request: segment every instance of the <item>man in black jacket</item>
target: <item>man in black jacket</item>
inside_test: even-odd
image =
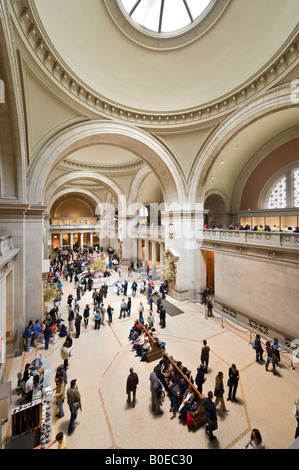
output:
[[[214,392],[210,391],[208,393],[208,397],[202,399],[202,404],[205,408],[205,412],[207,416],[208,420],[208,424],[206,426],[205,430],[206,432],[209,436],[209,440],[211,441],[217,438],[213,435],[213,431],[217,429],[218,427],[217,418],[217,414],[215,405],[212,400],[213,400],[213,393]]]
[[[131,391],[132,393],[132,407],[134,408],[135,406],[136,392],[139,381],[137,373],[136,374],[131,366],[130,371],[130,373],[127,379],[126,392],[128,396],[127,401],[128,404],[131,405]]]

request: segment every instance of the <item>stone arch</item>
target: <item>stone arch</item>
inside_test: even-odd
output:
[[[76,171],[69,173],[65,174],[56,179],[47,189],[45,196],[45,202],[49,208],[49,203],[53,198],[59,188],[65,184],[80,179],[87,179],[91,180],[96,181],[104,185],[112,194],[115,199],[118,200],[118,196],[122,196],[122,191],[120,187],[110,178],[106,176],[99,173],[90,172],[86,171]],[[98,213],[100,204],[103,202],[97,201],[96,213]],[[124,199],[120,198],[118,203],[122,204]],[[125,210],[125,207],[121,207],[122,210]],[[96,196],[91,193],[96,200]],[[71,190],[73,193],[74,191],[72,188]],[[81,188],[79,192],[82,192]]]
[[[54,193],[47,205],[49,212],[57,199],[65,195],[75,194],[79,194],[78,191],[75,190],[71,188],[66,188]],[[95,208],[95,215],[96,213],[96,209],[101,202],[92,192],[85,189],[80,189],[80,195],[81,194],[87,197],[94,206]]]
[[[126,149],[132,152],[150,166],[157,176],[164,191],[165,197],[169,204],[174,202],[181,203],[185,200],[186,192],[182,172],[170,153],[159,141],[143,130],[127,125],[121,123],[99,120],[81,123],[74,125],[62,131],[57,135],[53,136],[43,147],[35,157],[28,176],[29,190],[29,200],[30,204],[43,204],[44,202],[46,184],[50,173],[59,162],[61,160],[69,155],[74,151],[86,146],[101,143],[109,143]]]
[[[281,110],[293,108],[298,105],[292,99],[293,90],[290,83],[276,87],[276,88],[268,91],[263,95],[258,98],[251,101],[243,107],[241,107],[230,115],[223,121],[211,135],[198,155],[194,164],[192,173],[192,177],[190,181],[188,197],[189,201],[194,201],[203,202],[205,192],[204,185],[205,179],[212,164],[222,150],[240,131],[254,122],[272,113],[278,112]]]

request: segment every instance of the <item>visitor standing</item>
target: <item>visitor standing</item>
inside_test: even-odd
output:
[[[69,435],[73,432],[74,428],[74,423],[77,417],[78,412],[79,408],[82,412],[81,400],[81,396],[78,389],[77,384],[77,380],[73,379],[70,384],[70,388],[67,391],[67,403],[68,403],[71,414],[68,429],[68,435]]]
[[[136,395],[137,386],[139,382],[139,380],[138,376],[136,372],[135,373],[132,367],[130,369],[130,373],[127,379],[126,389],[127,397],[127,402],[130,406],[132,404],[133,409],[135,407]],[[131,401],[131,393],[132,394],[132,403]]]

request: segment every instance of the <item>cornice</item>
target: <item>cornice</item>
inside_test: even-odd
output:
[[[126,108],[119,104],[113,103],[99,95],[71,71],[54,49],[43,28],[39,21],[37,12],[31,0],[11,0],[11,12],[15,26],[31,54],[46,74],[70,97],[91,110],[106,118],[133,123],[143,128],[152,129],[161,129],[187,127],[195,126],[202,122],[214,120],[234,111],[240,106],[260,95],[283,79],[299,62],[298,58],[299,44],[299,24],[279,50],[257,73],[244,83],[227,94],[213,101],[192,109],[179,110],[171,113],[153,113],[146,111]]]
[[[139,160],[128,164],[108,165],[99,165],[88,163],[90,164],[75,161],[67,159],[64,159],[58,164],[64,167],[75,169],[86,170],[91,170],[103,173],[129,172],[138,170],[145,165],[143,161]]]

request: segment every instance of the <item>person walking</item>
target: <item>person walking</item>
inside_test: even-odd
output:
[[[209,298],[208,296],[206,305],[207,309],[207,316],[210,317],[214,317],[213,312],[213,306],[210,296]]]
[[[256,362],[264,361],[263,360],[263,350],[261,342],[260,336],[261,335],[257,334],[252,346],[255,350],[256,352]]]
[[[63,366],[66,371],[68,368],[69,349],[69,343],[65,341],[60,350],[62,359],[63,359],[64,363],[65,364]]]
[[[267,341],[266,344],[267,358],[265,366],[266,371],[268,371],[268,367],[270,362],[272,363],[273,373],[274,375],[278,374],[276,373],[277,355],[276,357],[275,352],[272,347],[270,341]]]
[[[68,311],[68,317],[69,331],[74,331],[74,320],[75,318],[73,309],[70,307]]]
[[[48,324],[47,324],[43,332],[45,343],[45,349],[48,350],[49,346],[49,342],[52,335],[51,330]]]
[[[216,409],[219,403],[221,403],[222,410],[223,412],[230,411],[226,408],[225,403],[223,397],[224,393],[223,378],[223,374],[222,372],[218,372],[218,373],[215,380],[215,384],[214,395],[216,397],[215,404]]]
[[[142,324],[144,321],[143,317],[144,307],[142,302],[140,300],[140,303],[138,307],[139,319],[139,320]]]
[[[160,370],[159,366],[155,366],[154,370],[151,372],[150,377],[150,386],[151,396],[152,410],[156,415],[160,415],[164,413],[163,412],[160,408],[161,404],[161,395],[163,387],[161,382],[158,377],[158,375]]]
[[[104,327],[105,323],[105,319],[106,309],[103,302],[102,304],[101,302],[101,315],[102,315],[101,319],[101,323]]]
[[[97,307],[95,314],[94,312],[95,324],[95,329],[100,329],[101,319],[101,310],[98,308]]]
[[[76,334],[75,338],[79,338],[80,334],[81,326],[82,317],[79,312],[76,313],[75,324]]]
[[[208,422],[206,426],[205,431],[209,436],[209,440],[212,441],[217,437],[213,435],[213,431],[217,429],[218,425],[216,407],[213,401],[213,392],[209,391],[207,397],[203,398],[202,403],[204,407],[206,416],[207,416]]]
[[[209,359],[210,348],[211,347],[207,346],[207,340],[204,339],[203,342],[203,346],[201,352],[201,363],[205,364],[205,372],[206,374],[208,369]]]
[[[232,364],[230,368],[228,373],[229,375],[228,383],[229,389],[227,401],[231,400],[237,402],[236,396],[236,392],[238,387],[239,377],[239,372],[237,369],[235,364]]]
[[[130,317],[131,313],[132,302],[131,297],[128,297],[128,299],[126,307],[127,312],[127,316]]]
[[[166,311],[162,304],[161,303],[160,316],[160,320],[161,328],[163,328],[163,330],[166,326]]]
[[[126,303],[123,297],[121,304],[120,305],[120,312],[119,319],[123,318],[122,317],[122,313],[125,319],[126,316]]]
[[[90,310],[89,304],[86,304],[86,306],[83,313],[84,325],[85,329],[87,328],[89,320]]]
[[[199,368],[197,368],[197,374],[195,380],[196,385],[199,392],[202,393],[202,389],[203,385],[207,379],[205,376],[205,364],[203,363],[201,363]]]
[[[77,418],[79,408],[82,412],[81,400],[81,396],[78,389],[77,384],[77,379],[73,379],[70,384],[70,388],[67,391],[67,401],[71,414],[68,429],[68,435],[69,435],[73,432],[74,428],[74,423]]]
[[[136,395],[137,386],[139,382],[139,380],[138,376],[136,372],[135,373],[132,366],[130,369],[130,373],[127,379],[126,389],[127,397],[127,401],[128,405],[132,405],[133,409],[135,407]],[[132,403],[131,400],[131,393],[132,395]]]
[[[53,397],[56,401],[58,408],[58,412],[56,415],[56,417],[60,418],[64,417],[63,402],[64,404],[65,394],[65,382],[63,377],[59,376],[56,380],[56,388],[54,388],[54,392]]]
[[[110,303],[107,308],[108,320],[109,327],[112,322],[112,317],[114,310],[111,306]]]

